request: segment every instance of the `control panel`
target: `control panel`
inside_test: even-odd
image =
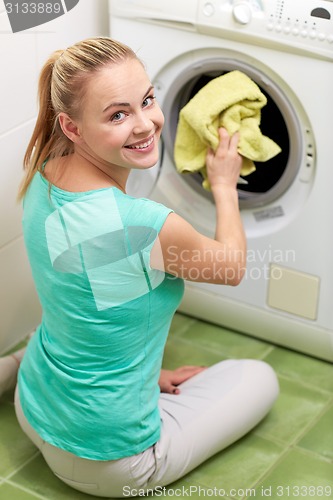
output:
[[[302,52],[326,59],[333,60],[333,0],[199,0],[197,15],[197,29],[202,33],[225,36],[242,41],[246,41],[258,44],[264,40],[267,47],[267,40],[273,46],[277,44],[294,51]]]
[[[276,48],[333,61],[333,0],[180,0],[109,0],[110,11],[114,17],[132,18],[146,22],[212,35],[264,46],[270,48]]]

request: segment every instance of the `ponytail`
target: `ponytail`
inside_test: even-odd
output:
[[[41,170],[43,162],[48,158],[51,157],[56,145],[58,141],[58,134],[54,133],[56,127],[57,117],[51,99],[51,87],[52,75],[54,64],[63,51],[56,51],[50,57],[44,65],[41,71],[39,81],[38,92],[39,110],[35,127],[24,157],[24,162],[25,176],[19,190],[18,199],[22,199],[35,173]]]

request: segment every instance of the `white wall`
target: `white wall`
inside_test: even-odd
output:
[[[5,351],[34,330],[40,319],[40,308],[34,288],[22,238],[21,221],[21,207],[16,202],[16,192],[22,176],[22,163],[24,152],[31,134],[36,116],[37,86],[39,72],[48,55],[54,50],[64,48],[78,40],[92,36],[108,35],[108,7],[107,0],[82,0],[67,14],[39,27],[13,34],[9,22],[4,5],[4,1],[0,0],[0,150],[0,354]]]

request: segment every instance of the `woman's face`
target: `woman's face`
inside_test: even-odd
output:
[[[118,167],[144,169],[153,166],[158,160],[158,143],[164,122],[163,114],[154,97],[154,90],[143,67],[137,59],[130,59],[118,64],[111,64],[99,71],[89,80],[84,98],[81,117],[77,122],[81,141],[77,144],[94,159],[104,165],[110,165]]]

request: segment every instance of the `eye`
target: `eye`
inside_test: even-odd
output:
[[[148,107],[152,105],[156,97],[153,95],[149,95],[151,96],[148,96],[144,99],[142,104],[143,106],[144,107]]]
[[[111,121],[116,122],[122,121],[125,117],[126,116],[124,112],[119,111],[117,112],[113,115],[111,117]]]

